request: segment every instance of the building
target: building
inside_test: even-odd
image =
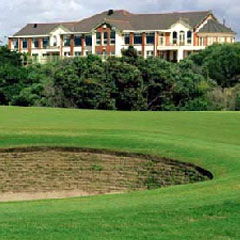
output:
[[[89,54],[95,54],[103,57],[110,56],[121,56],[121,50],[133,45],[137,50],[139,55],[144,57],[155,56],[160,56],[165,59],[171,61],[179,61],[193,52],[201,50],[214,43],[234,43],[236,34],[231,29],[218,21],[211,11],[187,12],[177,12],[161,14],[134,14],[124,10],[110,10],[79,21],[73,22],[45,23],[36,23],[28,24],[18,32],[9,38],[8,44],[10,49],[28,54],[38,61],[43,62],[47,60],[62,57],[85,56]]]

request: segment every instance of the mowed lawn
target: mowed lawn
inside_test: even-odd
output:
[[[240,239],[240,112],[126,112],[31,108],[0,107],[0,147],[4,148],[20,146],[71,146],[112,149],[117,150],[152,154],[194,163],[214,173],[214,180],[195,184],[176,186],[151,191],[133,192],[126,194],[122,194],[54,200],[50,200],[26,202],[0,203],[0,239],[13,240],[17,239],[28,240],[54,239],[58,240],[97,239],[147,239],[170,240],[221,240]]]

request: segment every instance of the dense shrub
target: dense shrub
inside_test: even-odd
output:
[[[197,54],[192,55],[191,58],[197,65],[201,66],[204,71],[206,76],[216,81],[218,85],[224,88],[228,87],[232,87],[238,83],[240,83],[240,43],[236,43],[234,44],[215,44],[207,48],[203,51]]]
[[[89,55],[85,58],[71,58],[56,62],[43,65],[37,64],[23,66],[22,61],[24,56],[15,52],[11,52],[5,47],[0,48],[0,104],[26,106],[40,106],[74,108],[93,109],[122,110],[149,110],[153,111],[162,110],[188,110],[192,111],[211,110],[240,110],[240,44],[225,44],[223,45],[214,45],[199,53],[193,55],[177,64],[166,61],[160,58],[144,58],[137,56],[137,51],[131,47],[123,52],[123,58],[112,57],[103,62],[98,56]]]

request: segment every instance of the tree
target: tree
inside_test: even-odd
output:
[[[143,81],[141,73],[137,67],[128,63],[124,62],[120,59],[114,58],[110,58],[106,64],[106,69],[107,69],[106,73],[108,80],[108,82],[112,84],[111,88],[111,95],[115,100],[116,104],[116,108],[120,110],[146,110],[146,100],[143,95],[144,86],[143,85]]]
[[[0,45],[0,65],[12,65],[17,67],[22,65],[22,54],[18,53],[19,52],[9,50],[7,47],[3,46],[1,47]]]
[[[147,100],[147,108],[150,110],[172,110],[175,108],[172,103],[172,88],[174,84],[173,72],[175,67],[175,65],[160,58],[149,58],[143,61],[138,62],[138,67],[141,72],[144,84],[144,95]]]
[[[106,86],[105,81],[106,77],[104,69],[104,65],[100,58],[93,56],[89,56],[86,58],[78,58],[65,60],[58,65],[55,72],[53,81],[57,92],[63,96],[67,101],[62,101],[62,107],[71,107],[95,109],[114,109],[114,105],[111,99],[110,100],[110,95],[105,87]]]
[[[240,83],[240,43],[233,44],[216,44],[207,48],[199,53],[198,54],[194,54],[190,57],[196,65],[198,65],[202,67],[205,77],[209,77],[217,82],[218,85],[224,88],[227,87],[232,87],[238,83]]]

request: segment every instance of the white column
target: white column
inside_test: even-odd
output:
[[[94,31],[92,34],[92,53],[93,55],[97,52],[95,52],[96,42],[96,34]]]
[[[115,42],[116,40],[115,47],[115,56],[120,57],[121,57],[122,53],[121,53],[124,43],[124,36],[120,33],[122,32],[116,32],[116,37]]]
[[[184,44],[186,47],[187,43],[187,32],[189,31],[185,31],[185,42]]]
[[[181,48],[179,48],[177,52],[177,58],[178,62],[184,59],[184,50]]]

